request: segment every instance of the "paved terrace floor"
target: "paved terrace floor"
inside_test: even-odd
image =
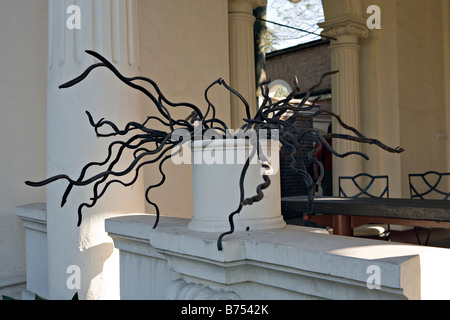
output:
[[[433,229],[429,239],[428,246],[447,248],[450,248],[450,229]],[[416,245],[418,244],[415,233],[413,229],[410,230],[400,231],[391,230],[391,242],[410,243]],[[308,223],[301,219],[285,219],[288,224],[296,225],[309,226]],[[422,243],[426,243],[425,242],[427,235],[427,230],[418,230],[419,236]],[[380,239],[381,242],[386,240]]]

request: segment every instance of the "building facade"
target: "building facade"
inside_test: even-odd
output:
[[[265,71],[267,79],[271,81],[269,85],[270,91],[274,96],[280,95],[285,97],[293,90],[295,77],[299,82],[300,92],[297,92],[294,98],[299,100],[303,98],[307,90],[318,83],[321,75],[331,71],[331,60],[329,48],[329,40],[318,40],[288,48],[282,50],[278,50],[267,54],[266,59]],[[295,196],[308,194],[307,188],[302,176],[290,167],[289,150],[282,147],[280,152],[281,196]],[[323,134],[327,133],[328,128],[332,120],[329,114],[312,118],[298,118],[291,121],[294,125],[302,130],[306,130],[313,127],[318,130]],[[313,91],[309,100],[320,99],[317,105],[324,110],[331,111],[331,77],[326,77],[320,87]],[[303,160],[312,175],[313,173],[313,165],[311,160],[307,158],[307,153],[312,151],[314,143],[310,140],[303,140],[301,146],[304,156]],[[321,194],[321,188],[319,188],[317,195]]]

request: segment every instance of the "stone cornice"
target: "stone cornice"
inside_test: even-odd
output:
[[[228,0],[229,8],[229,12],[246,12],[250,11],[259,7],[266,6],[267,4],[267,0]]]
[[[340,36],[353,35],[358,37],[365,38],[369,36],[369,31],[367,27],[364,19],[350,15],[346,15],[331,19],[319,24],[320,27],[325,30],[321,33],[325,36],[339,38]]]

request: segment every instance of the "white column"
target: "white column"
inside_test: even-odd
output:
[[[339,70],[339,73],[332,78],[332,111],[340,116],[344,122],[360,131],[364,131],[361,127],[360,109],[359,72],[359,53],[358,37],[368,37],[368,30],[363,19],[349,15],[345,15],[329,20],[319,25],[324,29],[323,34],[327,36],[335,38],[335,40],[331,40],[330,48],[331,56],[331,66],[332,70]],[[338,189],[337,186],[338,176],[353,175],[361,172],[363,168],[362,163],[362,158],[356,156],[352,156],[344,159],[333,158],[333,188],[335,195]],[[334,149],[341,153],[352,151],[361,151],[361,144],[350,141],[334,139],[333,144]],[[339,126],[337,121],[333,121],[333,133],[352,134],[351,132]]]
[[[228,0],[229,22],[229,41],[230,63],[230,86],[241,94],[246,99],[250,106],[252,118],[257,110],[256,93],[255,66],[254,51],[254,36],[253,25],[255,21],[253,14],[253,9],[266,4],[266,0]],[[243,104],[236,96],[232,95],[231,100],[231,127],[237,129],[244,123],[242,119],[247,118]]]
[[[95,50],[113,62],[120,71],[129,76],[138,74],[136,0],[85,0],[71,1],[49,0],[47,104],[47,177],[65,173],[76,180],[85,164],[106,159],[108,145],[117,138],[98,139],[84,111],[89,110],[96,122],[102,118],[113,121],[121,129],[129,121],[141,121],[139,95],[120,81],[106,68],[97,68],[82,82],[71,88],[60,90],[58,86],[78,76],[90,65],[97,61],[83,51],[87,49]],[[91,201],[93,187],[74,187],[63,209],[60,201],[68,182],[61,180],[47,186],[47,217],[49,273],[49,299],[69,299],[77,291],[81,299],[119,299],[119,269],[117,252],[104,230],[104,218],[121,214],[144,211],[144,199],[143,184],[139,180],[131,189],[113,184],[94,207],[85,209],[81,226],[77,228],[77,209],[79,204]],[[70,29],[66,23],[73,13],[66,13],[71,4],[80,8],[81,29]],[[98,173],[98,168],[93,168],[86,176]],[[131,162],[129,158],[122,163],[127,164]]]

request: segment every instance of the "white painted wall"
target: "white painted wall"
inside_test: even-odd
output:
[[[381,11],[381,29],[370,30],[367,38],[358,39],[360,101],[361,121],[360,129],[363,134],[375,138],[392,147],[400,146],[406,150],[401,155],[391,154],[372,146],[363,146],[362,151],[369,154],[371,160],[363,163],[362,170],[374,174],[389,174],[391,197],[409,197],[408,173],[421,173],[431,170],[445,172],[449,170],[449,97],[449,0],[435,1],[426,6],[419,0],[323,0],[326,21],[340,18],[344,19],[349,14],[363,21],[371,16],[365,12],[370,5],[378,5]],[[346,161],[338,163],[343,167],[351,168],[351,162]],[[345,94],[350,86],[346,85],[340,94]],[[344,120],[346,115],[341,114]],[[338,93],[334,92],[333,97]]]
[[[32,202],[41,202],[45,200],[45,189],[31,189],[24,184],[25,180],[34,179],[45,176],[45,114],[46,92],[47,20],[47,0],[1,0],[0,5],[0,205],[0,294],[9,294],[14,291],[12,286],[25,281],[25,234],[20,220],[16,215],[16,206]]]
[[[204,90],[215,80],[222,78],[229,83],[229,61],[227,0],[188,0],[178,1],[156,0],[139,0],[139,33],[141,70],[141,75],[153,79],[158,85],[165,96],[173,102],[191,102],[206,111],[207,105],[204,99]],[[164,185],[150,193],[151,197],[158,203],[162,215],[192,218],[193,210],[192,167],[188,165],[175,165],[168,161],[164,166],[164,170],[167,174]],[[230,124],[230,94],[222,85],[210,91],[210,97],[217,109],[216,117]],[[160,176],[157,166],[148,166],[145,171],[145,186],[159,182]],[[154,106],[147,97],[142,96],[142,108],[143,116],[154,115]],[[171,109],[172,116],[182,119],[186,118],[190,112]],[[147,205],[146,210],[151,213],[155,212],[152,206]]]

